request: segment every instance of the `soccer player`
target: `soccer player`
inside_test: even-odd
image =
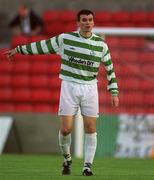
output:
[[[56,53],[61,55],[61,71],[59,76],[62,80],[61,89],[59,109],[58,114],[60,117],[59,143],[64,159],[62,173],[64,175],[69,175],[71,172],[71,165],[72,161],[70,152],[71,140],[71,133],[73,126],[73,120],[79,108],[80,108],[84,123],[85,138],[84,149],[84,163],[83,168],[82,175],[87,176],[92,176],[93,174],[91,168],[93,161],[96,149],[97,142],[96,123],[96,119],[98,115],[98,98],[97,81],[96,77],[98,73],[99,67],[102,63],[104,65],[107,72],[108,86],[107,88],[111,94],[111,103],[114,107],[118,107],[119,102],[118,95],[118,88],[111,58],[107,44],[102,40],[102,38],[92,33],[92,29],[94,25],[94,15],[92,11],[84,9],[78,12],[77,17],[77,24],[80,30],[73,32],[60,34],[47,40],[43,40],[39,42],[34,42],[30,44],[18,46],[14,49],[7,51],[6,53],[8,57],[12,57],[17,53],[33,55],[38,54]]]

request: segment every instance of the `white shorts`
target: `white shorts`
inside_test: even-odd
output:
[[[98,92],[97,83],[91,84],[81,84],[73,82],[63,80],[61,86],[60,100],[59,109],[58,115],[76,115],[78,111],[78,110],[80,106],[81,114],[83,115],[93,117],[98,117],[98,113],[99,109],[98,102]]]

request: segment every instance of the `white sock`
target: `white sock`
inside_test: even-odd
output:
[[[89,134],[85,134],[85,145],[84,143],[85,148],[84,146],[85,151],[84,154],[85,152],[84,157],[85,155],[84,161],[84,165],[87,163],[91,163],[92,165],[95,154],[97,143],[97,133],[95,132],[96,133]]]
[[[59,132],[59,143],[60,149],[62,153],[63,154],[65,159],[70,160],[71,160],[70,150],[71,140],[71,134],[69,134],[65,136],[62,135],[60,131]]]

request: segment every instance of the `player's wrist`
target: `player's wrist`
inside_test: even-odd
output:
[[[17,53],[20,53],[19,47],[18,45],[15,49],[14,47],[14,51]]]
[[[17,53],[18,53],[18,51],[17,47],[13,49],[15,50],[14,51]]]
[[[111,95],[112,96],[118,96],[119,93],[118,90],[112,90],[110,91]]]
[[[111,93],[112,98],[113,97],[117,97],[119,95],[117,94],[113,94]]]

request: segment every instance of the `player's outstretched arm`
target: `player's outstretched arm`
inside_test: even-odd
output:
[[[9,50],[4,53],[7,57],[8,58],[10,59],[11,58],[16,54],[17,54],[17,53],[16,49],[12,49],[10,50]]]
[[[38,41],[39,42],[33,42],[29,44],[24,45],[20,45],[15,48],[5,52],[5,54],[8,58],[12,58],[16,53],[19,53],[23,55],[33,55],[50,54],[56,54],[58,51],[59,53],[60,45],[63,40],[63,36],[62,35],[58,35],[58,36],[50,38],[50,39]]]

